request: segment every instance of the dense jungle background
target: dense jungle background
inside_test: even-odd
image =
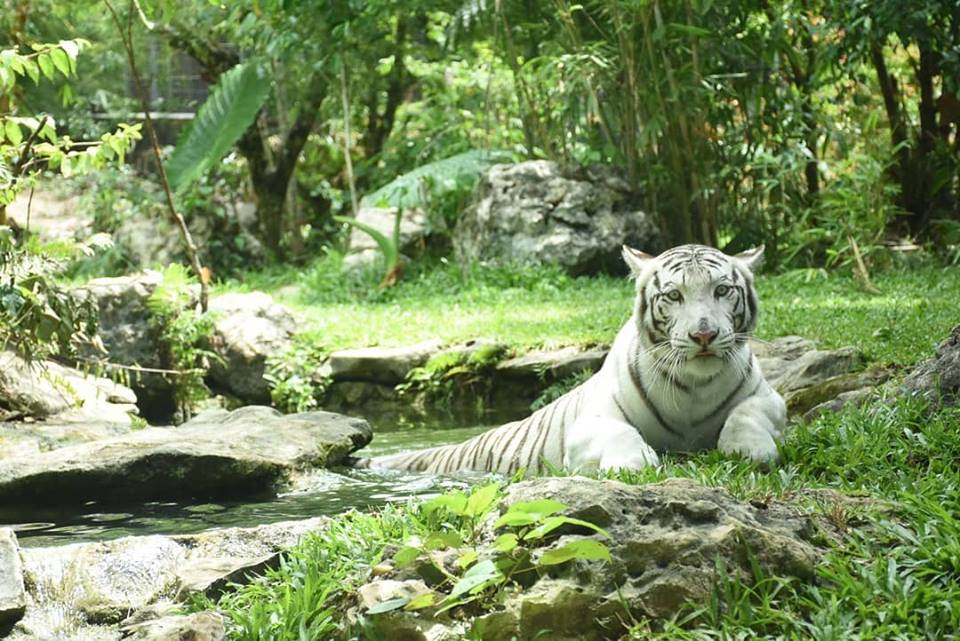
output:
[[[0,568],[21,582],[0,595],[0,635],[18,639],[175,639],[187,629],[199,639],[704,639],[708,638],[951,639],[960,627],[960,412],[960,3],[955,0],[460,0],[101,0],[0,0],[0,524]],[[359,446],[380,453],[455,442],[544,406],[592,375],[632,308],[634,291],[619,253],[624,243],[653,254],[681,243],[701,243],[732,254],[764,244],[765,260],[757,281],[762,313],[753,348],[770,383],[786,398],[793,429],[773,470],[710,452],[666,455],[658,468],[598,474],[599,481],[386,477],[337,468]],[[214,557],[221,574],[185,574],[184,558],[209,570]],[[257,534],[208,534],[212,527],[254,526]],[[639,521],[606,502],[614,493]],[[140,568],[121,588],[119,568]]]

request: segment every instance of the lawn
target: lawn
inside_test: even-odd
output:
[[[220,291],[265,290],[300,314],[304,321],[302,331],[327,350],[372,345],[397,346],[437,338],[449,344],[478,337],[498,340],[521,352],[542,346],[609,344],[632,310],[633,288],[629,279],[610,276],[572,278],[555,269],[510,269],[477,267],[465,273],[449,263],[414,268],[397,286],[384,290],[378,288],[375,274],[357,278],[342,277],[337,257],[325,257],[302,269],[285,267],[250,274],[220,286]],[[801,270],[757,278],[762,310],[757,337],[768,339],[792,333],[816,340],[822,347],[856,346],[871,360],[886,363],[912,364],[928,356],[937,343],[960,321],[960,270],[925,262],[908,268],[892,269],[873,275],[880,295],[866,293],[847,273],[828,273],[822,270]]]

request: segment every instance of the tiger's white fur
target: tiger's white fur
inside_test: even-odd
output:
[[[634,313],[618,334],[600,371],[581,385],[525,419],[495,428],[463,443],[368,459],[359,466],[447,473],[463,469],[511,474],[522,468],[534,473],[561,468],[573,471],[626,468],[633,469],[659,464],[658,452],[717,449],[767,463],[778,459],[777,443],[785,433],[786,411],[783,399],[766,382],[747,342],[756,324],[757,308],[752,269],[762,256],[762,247],[732,257],[706,246],[684,245],[654,257],[624,246],[624,257],[636,279],[637,294]]]

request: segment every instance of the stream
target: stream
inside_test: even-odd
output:
[[[470,483],[471,477],[456,477],[388,470],[361,470],[342,467],[312,472],[304,489],[265,500],[148,502],[131,505],[101,505],[93,501],[76,506],[31,509],[20,506],[13,510],[0,505],[0,524],[14,528],[22,547],[38,547],[90,541],[108,540],[125,536],[155,534],[189,534],[220,527],[248,527],[280,521],[338,514],[351,509],[365,510],[394,502],[402,503],[415,496],[429,497],[454,488],[462,488]],[[374,427],[374,438],[370,445],[354,454],[358,456],[372,456],[462,441],[514,417],[476,416],[466,417],[445,417],[405,424],[388,417],[366,417]]]

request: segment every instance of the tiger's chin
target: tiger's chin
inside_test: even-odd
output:
[[[724,370],[729,362],[722,356],[713,352],[697,352],[687,357],[684,367],[685,372],[690,378],[700,380],[709,379],[714,377]]]

